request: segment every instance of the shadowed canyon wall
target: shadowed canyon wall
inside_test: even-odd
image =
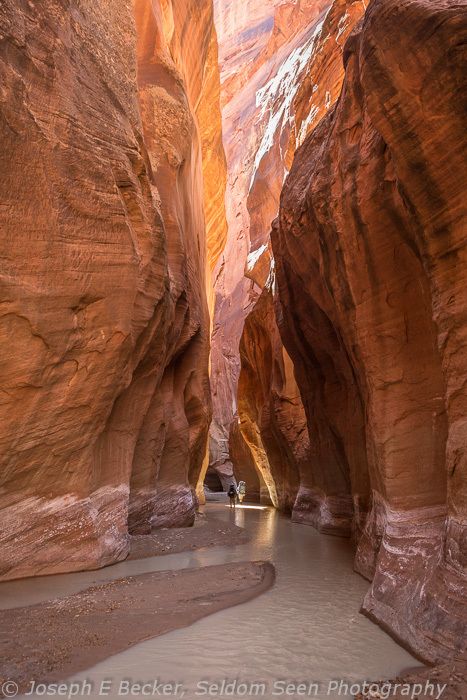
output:
[[[245,468],[244,450],[253,449],[256,455],[262,454],[263,448],[253,445],[251,429],[246,445],[240,446],[242,435],[237,426],[240,420],[237,402],[237,388],[240,371],[239,345],[245,319],[258,299],[271,271],[271,256],[269,238],[271,222],[277,215],[282,184],[290,166],[296,146],[338,97],[343,76],[342,51],[345,39],[365,9],[365,3],[360,0],[309,0],[296,3],[249,2],[248,12],[239,12],[239,3],[216,2],[216,21],[220,29],[220,51],[224,136],[228,167],[228,185],[227,214],[229,229],[227,244],[216,269],[214,286],[216,297],[212,346],[212,387],[214,416],[211,428],[210,463],[226,484],[233,478],[233,473]],[[265,468],[254,457],[252,462],[261,478]],[[258,477],[250,471],[250,480]]]
[[[362,608],[425,659],[434,662],[464,649],[467,636],[466,575],[467,554],[466,419],[467,261],[465,203],[465,74],[462,49],[467,30],[467,3],[442,0],[372,0],[360,29],[349,38],[344,54],[346,74],[341,99],[299,148],[282,193],[279,222],[272,236],[280,308],[279,329],[293,363],[306,414],[311,446],[311,481],[323,500],[335,498],[335,518],[350,516],[354,502],[359,528],[356,570],[373,581]],[[321,519],[320,503],[311,500],[310,520]],[[361,516],[371,492],[370,511],[364,524]]]
[[[216,41],[211,1],[129,0],[61,3],[47,0],[29,11],[19,2],[7,0],[0,5],[0,208],[2,265],[1,358],[1,576],[5,578],[102,566],[126,557],[129,531],[146,532],[152,526],[189,524],[194,520],[195,490],[202,469],[211,410],[208,371],[209,329],[206,278],[222,248],[225,235],[224,199],[225,167],[221,140]]]

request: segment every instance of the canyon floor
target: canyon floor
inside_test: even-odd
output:
[[[185,570],[148,573],[101,583],[69,596],[31,606],[0,611],[2,660],[2,684],[13,678],[21,691],[28,691],[33,683],[51,683],[62,680],[141,641],[190,624],[207,614],[244,602],[268,589],[274,581],[274,569],[269,563],[250,562]]]
[[[198,549],[213,546],[229,546],[246,543],[249,538],[245,530],[235,525],[221,521],[215,518],[207,518],[204,513],[199,513],[193,528],[169,528],[154,531],[151,535],[134,535],[131,539],[131,549],[128,559],[139,559],[153,556],[169,554]],[[222,501],[226,501],[225,494],[222,494]]]
[[[182,684],[186,698],[194,698],[198,682],[222,683],[224,679],[271,684],[283,678],[319,682],[323,697],[343,697],[328,691],[328,682],[339,677],[355,681],[395,677],[419,663],[358,611],[368,583],[352,570],[353,549],[347,539],[319,535],[313,528],[293,523],[273,509],[248,504],[232,512],[222,501],[204,507],[207,521],[197,527],[202,531],[233,533],[232,546],[211,546],[158,556],[129,560],[103,570],[3,583],[0,588],[3,629],[15,629],[16,643],[3,648],[3,659],[13,647],[24,672],[26,661],[20,659],[19,648],[31,664],[50,648],[51,629],[56,632],[51,660],[61,672],[49,671],[48,679],[67,676],[78,682],[91,681],[91,697],[98,697],[100,684],[108,678],[112,683],[110,697],[119,697],[119,684],[127,678],[137,682],[157,680]],[[274,564],[277,578],[273,588],[241,605],[235,605],[270,587],[271,572],[252,562],[260,560]],[[82,647],[76,667],[66,666],[71,648]],[[162,613],[152,623],[148,614],[155,595]],[[245,528],[250,540],[237,545],[238,527]],[[24,644],[28,634],[38,651],[35,656]],[[90,630],[81,620],[91,621]],[[49,604],[58,597],[62,603]]]

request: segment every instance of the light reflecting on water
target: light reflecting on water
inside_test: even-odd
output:
[[[120,679],[182,681],[187,688],[195,688],[200,680],[239,679],[243,681],[265,681],[268,689],[264,697],[274,697],[271,684],[276,678],[324,682],[324,690],[317,697],[338,697],[336,693],[327,694],[327,681],[337,678],[357,680],[393,677],[406,667],[415,665],[416,661],[376,626],[357,612],[369,584],[352,571],[353,552],[347,540],[318,534],[313,528],[292,523],[270,508],[263,510],[244,508],[231,510],[223,505],[211,504],[206,507],[209,513],[248,529],[252,537],[250,543],[229,548],[219,547],[125,563],[97,572],[65,575],[5,584],[0,587],[3,607],[31,603],[76,591],[94,582],[147,571],[203,566],[236,561],[265,559],[274,562],[277,574],[276,583],[270,591],[248,603],[216,613],[187,627],[137,645],[78,675],[76,679],[91,679],[96,685],[90,697],[98,697],[97,689],[103,680],[112,678],[114,688],[106,697],[117,698]],[[184,698],[207,697],[188,690]],[[246,697],[239,693],[216,697]]]
[[[262,510],[266,510],[269,508],[267,506],[253,505],[237,504],[236,507],[236,511],[240,510],[240,511],[245,509],[254,510],[259,510],[264,511]]]

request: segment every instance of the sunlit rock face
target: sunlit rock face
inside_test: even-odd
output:
[[[223,243],[211,243],[207,256],[203,206],[203,153],[213,150],[218,165],[206,191],[211,194],[207,212],[209,241],[216,221],[222,221],[223,158],[219,130],[199,124],[205,111],[219,128],[219,105],[205,106],[219,88],[211,2],[127,1],[59,4],[54,0],[43,0],[32,12],[13,0],[5,0],[0,7],[0,207],[2,264],[1,452],[0,575],[5,578],[103,566],[127,556],[128,530],[147,531],[150,526],[188,524],[193,520],[196,486],[204,458],[210,411],[208,368],[209,329],[205,268],[213,265]]]
[[[295,503],[302,475],[306,480],[310,471],[310,448],[306,418],[298,388],[294,378],[293,365],[282,344],[276,321],[272,288],[267,283],[252,312],[247,316],[240,346],[241,366],[238,393],[238,408],[241,421],[241,431],[274,505],[283,511],[291,513]]]
[[[301,3],[257,3],[216,2],[216,21],[220,35],[220,47],[224,137],[228,167],[228,185],[227,214],[229,229],[227,244],[214,275],[216,300],[212,346],[212,385],[214,418],[211,430],[210,453],[211,466],[216,469],[226,484],[232,479],[234,464],[237,470],[240,466],[235,457],[236,449],[229,441],[232,425],[238,422],[237,388],[240,369],[239,346],[245,319],[257,300],[270,273],[271,259],[269,240],[271,222],[277,214],[281,188],[291,163],[295,147],[337,98],[343,75],[342,50],[346,37],[364,10],[364,2],[338,0],[325,2],[309,0]],[[239,5],[248,7],[241,11]]]
[[[244,278],[244,267],[249,248],[247,207],[248,180],[251,176],[254,156],[258,140],[254,132],[254,119],[256,112],[256,91],[267,79],[265,74],[253,85],[245,73],[265,46],[271,33],[274,21],[274,2],[229,0],[214,0],[215,18],[219,41],[219,53],[222,85],[221,98],[223,105],[223,134],[228,166],[228,194],[226,205],[229,232],[227,244],[213,275],[215,302],[211,355],[211,382],[214,412],[210,443],[210,466],[216,470],[225,486],[233,479],[233,466],[229,445],[231,430],[235,430],[237,452],[243,453],[246,447],[241,445],[241,434],[233,426],[238,423],[236,398],[239,369],[239,355],[238,348],[245,314],[248,308],[250,296],[256,297],[252,283]],[[235,97],[232,104],[229,86],[239,80],[234,89]]]
[[[132,473],[130,507],[130,529],[140,532],[151,526],[187,525],[193,522],[195,502],[192,487],[197,485],[206,451],[206,432],[210,417],[210,396],[208,376],[209,339],[210,331],[206,303],[206,266],[209,277],[225,241],[226,229],[224,202],[226,174],[219,104],[220,83],[218,69],[217,44],[211,0],[174,0],[160,3],[160,8],[144,0],[134,0],[138,45],[138,84],[145,143],[147,147],[155,185],[159,194],[167,241],[167,257],[172,310],[168,332],[164,374],[154,398],[154,406],[147,416],[148,426],[147,440],[138,439],[140,451]]]
[[[295,365],[312,444],[313,473],[324,492],[349,494],[356,503],[365,502],[368,477],[372,492],[371,510],[358,545],[355,568],[373,581],[363,609],[428,661],[439,660],[462,648],[467,637],[466,581],[466,425],[467,395],[465,383],[467,324],[465,209],[465,165],[461,49],[467,28],[466,5],[438,0],[372,0],[360,31],[351,36],[345,50],[346,77],[340,101],[300,147],[282,193],[279,223],[272,238],[283,321],[280,325],[283,341]]]

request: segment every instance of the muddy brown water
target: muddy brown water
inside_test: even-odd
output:
[[[358,612],[369,583],[352,571],[353,550],[346,539],[320,535],[311,527],[292,523],[273,509],[248,506],[231,511],[223,502],[206,505],[206,513],[246,528],[252,534],[250,543],[231,547],[220,547],[126,562],[102,570],[4,583],[0,587],[0,608],[31,604],[72,593],[96,582],[149,571],[195,567],[247,560],[271,560],[276,567],[277,581],[270,591],[245,604],[218,612],[187,627],[144,642],[114,656],[69,680],[77,684],[68,688],[79,697],[183,697],[189,700],[194,698],[291,697],[345,698],[352,682],[396,677],[404,669],[418,665],[415,659],[375,625]],[[39,687],[29,697],[50,697],[55,690]],[[336,681],[344,683],[336,690]],[[161,682],[175,685],[160,686]]]

